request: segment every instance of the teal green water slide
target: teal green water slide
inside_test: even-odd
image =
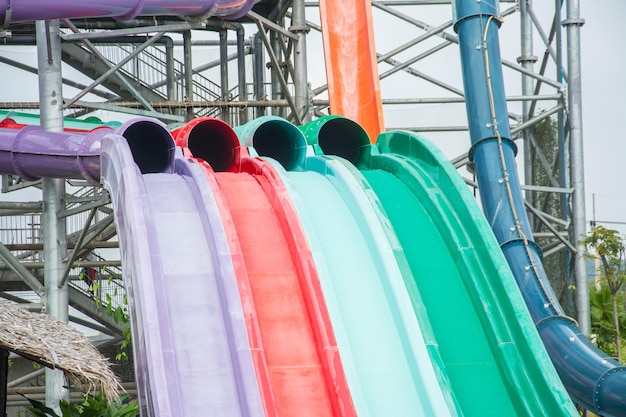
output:
[[[424,332],[432,362],[441,370],[444,384],[449,386],[460,413],[465,416],[578,416],[542,344],[508,266],[482,213],[461,177],[438,149],[425,139],[409,132],[396,132],[380,135],[377,148],[349,132],[351,122],[346,119],[331,118],[319,121],[307,132],[309,143],[318,143],[323,151],[325,142],[334,144],[326,152],[345,156],[360,169],[360,173],[353,173],[369,197],[371,207],[378,207],[381,224],[388,224],[387,235],[391,242],[399,242],[394,253],[398,265],[408,266],[400,269],[413,303],[414,312]],[[336,121],[325,126],[330,119]]]

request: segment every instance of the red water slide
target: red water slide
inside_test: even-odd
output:
[[[228,125],[217,119],[204,118],[194,120],[176,133],[177,143],[187,154],[206,161],[204,168],[219,204],[232,255],[259,384],[267,416],[356,416],[341,363],[332,328],[311,254],[294,208],[279,177],[268,162],[250,157]]]
[[[331,114],[344,116],[355,121],[365,129],[369,136],[371,142],[375,142],[377,135],[384,131],[384,123],[372,19],[372,11],[370,2],[359,0],[320,0],[321,23],[328,85],[328,91]]]

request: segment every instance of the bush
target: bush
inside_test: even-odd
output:
[[[59,404],[61,412],[61,416],[41,402],[27,398],[31,405],[30,410],[34,416],[41,417],[139,417],[139,408],[136,399],[132,399],[127,395],[122,396],[118,401],[108,402],[102,393],[99,393],[94,396],[88,394],[84,394],[84,401],[80,404],[72,404],[65,400],[61,400]]]

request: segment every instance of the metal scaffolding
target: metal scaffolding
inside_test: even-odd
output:
[[[0,64],[31,77],[38,73],[41,99],[1,102],[0,109],[40,112],[43,129],[61,129],[62,118],[95,115],[117,121],[139,116],[158,118],[172,129],[197,116],[214,116],[236,126],[265,114],[281,115],[297,125],[329,113],[318,2],[302,0],[263,0],[243,18],[231,22],[211,18],[192,22],[172,17],[138,18],[123,22],[112,19],[61,20],[55,30],[55,22],[14,24],[0,32],[5,47],[28,48],[39,57],[37,68],[0,54]],[[501,13],[505,20],[501,37],[508,107],[513,137],[524,152],[525,194],[534,232],[540,237],[545,257],[565,255],[567,282],[576,283],[576,312],[582,331],[590,331],[586,272],[577,237],[586,232],[582,148],[580,29],[584,22],[580,15],[578,0],[557,0],[534,5],[532,0],[502,0]],[[121,284],[120,260],[109,198],[100,186],[79,181],[46,180],[33,182],[5,175],[2,191],[11,202],[0,202],[0,296],[30,304],[30,310],[54,312],[57,317],[80,322],[121,340],[121,327],[103,312],[106,290],[112,294]],[[450,0],[393,0],[372,2],[383,107],[388,130],[409,130],[425,134],[443,149],[471,187],[475,187],[467,152],[469,144],[456,33],[452,29],[452,13]],[[550,118],[556,120],[558,159],[545,154],[534,138],[534,127]],[[558,199],[562,208],[558,216],[548,211],[536,196]],[[43,190],[43,196],[24,200],[23,189]],[[67,314],[68,305],[92,318],[88,321]],[[546,172],[547,182],[535,184],[537,166]],[[59,113],[52,112],[50,102],[63,99]],[[62,71],[50,72],[51,63],[62,63]],[[100,283],[94,291],[93,280]]]

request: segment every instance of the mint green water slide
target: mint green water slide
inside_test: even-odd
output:
[[[409,267],[401,269],[414,306],[414,311],[423,329],[429,329],[428,348],[432,360],[442,372],[442,377],[449,385],[463,416],[578,416],[542,344],[508,266],[482,213],[461,177],[438,149],[425,139],[409,132],[394,132],[380,135],[377,148],[349,132],[351,121],[330,118],[337,127],[323,126],[329,120],[322,120],[307,132],[310,143],[316,143],[327,152],[345,156],[361,170],[353,174],[369,197],[371,206],[379,208],[381,223],[390,222],[386,233],[391,242],[398,240],[398,250],[394,251],[398,264]]]
[[[413,313],[410,300],[394,255],[394,249],[386,238],[384,228],[369,205],[366,194],[342,163],[328,158],[316,157],[307,159],[305,172],[285,172],[292,191],[292,195],[308,237],[335,331],[342,361],[359,415],[384,416],[448,416],[459,415],[449,390],[430,360],[422,330]]]

